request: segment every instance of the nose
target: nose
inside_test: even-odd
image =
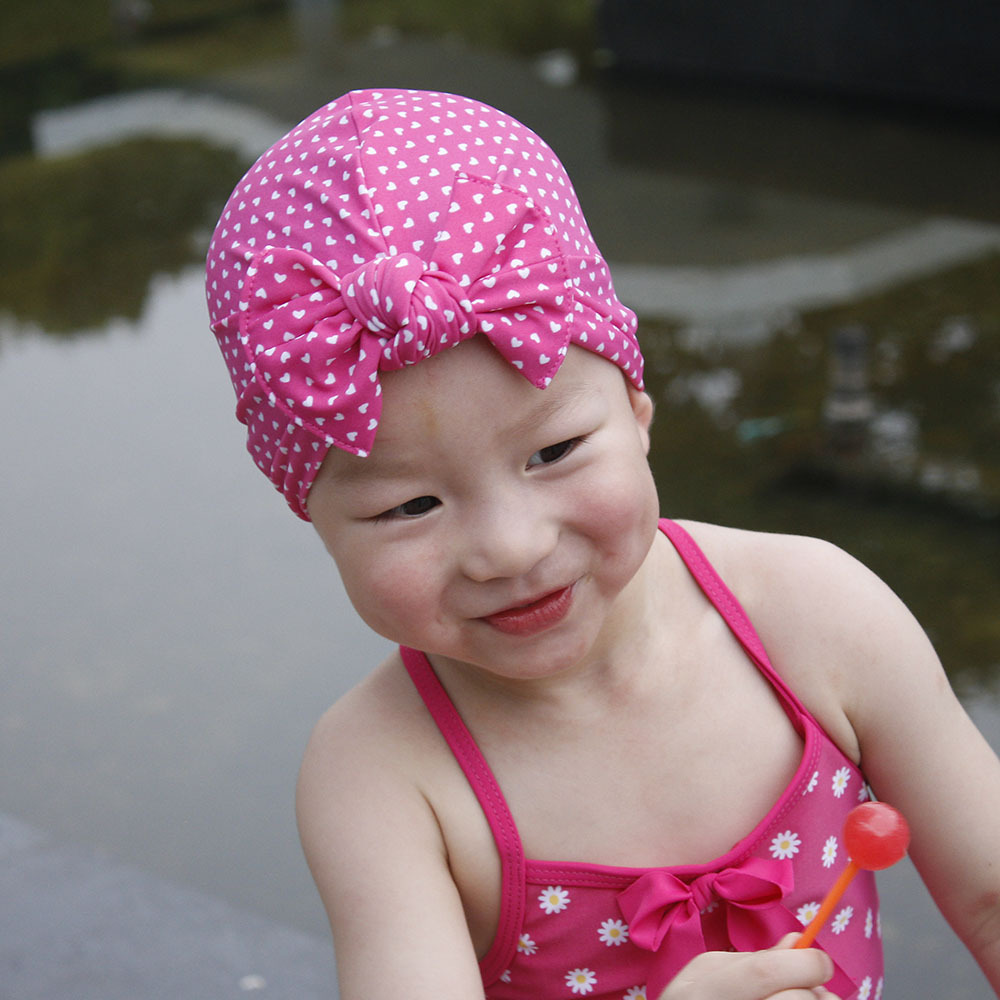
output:
[[[467,577],[477,582],[526,576],[555,549],[559,535],[559,524],[554,512],[545,505],[515,491],[502,497],[477,501],[469,521],[469,532],[462,544],[462,570]]]

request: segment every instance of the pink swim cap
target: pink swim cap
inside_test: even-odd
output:
[[[606,264],[594,243],[566,172],[550,148],[529,129],[493,108],[463,97],[416,91],[354,91],[321,108],[266,151],[235,188],[215,230],[206,262],[209,317],[237,391],[237,416],[248,428],[248,451],[302,519],[309,520],[305,497],[330,446],[364,456],[371,451],[381,410],[380,372],[409,365],[480,333],[537,388],[548,386],[572,342],[609,359],[641,390],[643,361],[635,335],[636,316],[617,300]]]

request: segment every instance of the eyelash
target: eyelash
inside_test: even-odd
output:
[[[526,467],[533,468],[543,465],[551,465],[557,463],[570,454],[581,444],[586,440],[586,436],[578,436],[541,449],[532,455]],[[541,456],[546,452],[551,452],[559,449],[563,449],[553,458],[549,461],[543,461],[536,463],[532,461],[537,456]]]
[[[428,495],[416,497],[377,515],[372,519],[377,523],[384,523],[398,518],[403,519],[415,519],[427,513],[441,503],[438,499]],[[586,436],[580,436],[559,442],[541,449],[532,455],[527,464],[526,468],[534,468],[544,465],[556,464],[574,451],[586,440]],[[404,508],[422,501],[432,501],[426,508],[412,513],[405,513]],[[563,449],[549,461],[541,461],[537,463],[531,461],[537,456],[541,456],[546,452],[551,452],[559,449]]]
[[[427,496],[422,496],[414,498],[375,516],[373,520],[378,523],[382,523],[399,518],[406,519],[414,519],[428,512],[440,503],[435,497]],[[421,501],[433,501],[426,509],[413,513],[405,513],[403,509],[413,504],[415,504]]]

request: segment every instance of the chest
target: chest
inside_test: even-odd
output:
[[[529,859],[640,868],[704,863],[724,854],[758,824],[780,797],[802,760],[803,743],[771,687],[735,644],[707,661],[694,660],[683,668],[701,671],[696,684],[673,687],[671,697],[641,699],[622,710],[549,719],[545,725],[493,727],[502,737],[481,738],[480,747],[493,772]],[[474,796],[465,785],[456,789],[444,826],[452,869],[480,955],[490,945],[500,912],[501,880],[494,837]]]

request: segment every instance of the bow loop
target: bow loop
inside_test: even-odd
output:
[[[576,298],[562,246],[552,220],[525,194],[494,180],[460,173],[453,186],[447,228],[440,232],[434,259],[442,268],[458,275],[477,317],[478,329],[486,335],[500,354],[539,389],[550,383],[565,356],[575,322]]]

